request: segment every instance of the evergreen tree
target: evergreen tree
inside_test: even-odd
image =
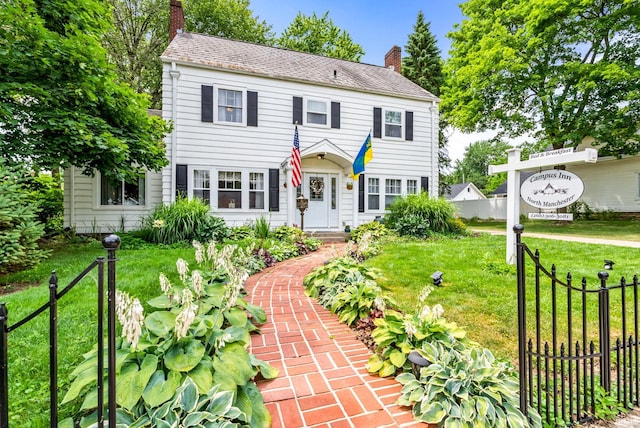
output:
[[[410,55],[404,58],[402,64],[402,74],[412,81],[433,94],[439,97],[444,78],[442,71],[442,61],[439,48],[437,47],[436,40],[430,30],[430,23],[425,21],[424,14],[419,11],[413,33],[409,35],[409,40],[404,50]],[[439,149],[438,154],[439,176],[439,194],[444,194],[449,185],[446,170],[451,166],[451,161],[448,155],[447,145],[448,141],[444,130],[448,124],[441,118],[438,136]]]
[[[440,51],[436,44],[436,40],[430,30],[430,23],[425,21],[424,15],[421,10],[418,14],[413,33],[409,35],[409,39],[404,51],[410,56],[403,58],[402,69],[402,74],[409,79],[438,97],[444,79],[442,71],[442,61]]]

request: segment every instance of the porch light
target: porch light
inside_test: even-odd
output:
[[[323,160],[325,156],[325,153],[318,153],[317,155],[317,159],[319,160]]]
[[[606,270],[612,270],[615,263],[611,260],[605,259],[603,268]]]
[[[443,278],[443,272],[439,271],[435,271],[431,276],[431,277],[433,281],[433,285],[438,286],[439,286],[442,284]]]

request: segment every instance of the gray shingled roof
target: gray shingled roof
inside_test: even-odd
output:
[[[188,63],[205,67],[259,75],[279,79],[296,81],[369,92],[427,100],[439,100],[434,95],[389,68],[343,60],[278,48],[193,33],[183,33],[176,36],[160,58],[166,62]]]

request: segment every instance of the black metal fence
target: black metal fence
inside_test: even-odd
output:
[[[640,380],[639,359],[638,276],[629,284],[623,277],[617,285],[607,285],[609,274],[605,270],[598,273],[599,285],[589,288],[585,277],[576,285],[569,273],[563,279],[557,276],[555,264],[548,270],[540,264],[539,250],[532,252],[521,240],[523,226],[516,225],[518,296],[520,406],[525,415],[527,408],[535,408],[547,424],[560,426],[593,420],[597,407],[602,405],[604,396],[612,397],[618,404],[629,408],[639,404]],[[527,260],[533,261],[533,267],[528,269]],[[527,279],[533,278],[533,284],[527,284]]]
[[[103,245],[107,253],[107,258],[99,257],[69,284],[62,291],[58,292],[58,279],[54,270],[49,280],[49,301],[28,316],[13,325],[9,325],[8,309],[4,303],[0,303],[0,428],[7,428],[9,424],[9,398],[8,335],[49,309],[49,325],[50,407],[50,428],[58,427],[57,405],[58,401],[57,387],[58,315],[57,302],[81,280],[96,267],[98,272],[98,284],[97,303],[98,307],[97,336],[98,362],[96,370],[98,374],[98,405],[97,414],[99,427],[104,427],[104,375],[105,371],[104,344],[104,312],[105,305],[104,268],[107,264],[107,372],[108,394],[107,415],[108,426],[116,427],[116,387],[115,383],[116,357],[116,320],[115,305],[116,275],[116,252],[120,244],[120,238],[114,234],[103,238]]]

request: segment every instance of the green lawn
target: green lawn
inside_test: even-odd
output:
[[[444,309],[446,318],[466,328],[470,337],[491,350],[497,355],[515,360],[517,355],[517,287],[515,266],[510,267],[504,263],[505,237],[482,235],[474,238],[446,239],[417,242],[400,241],[384,245],[382,254],[366,261],[367,265],[381,269],[384,277],[379,283],[383,289],[395,298],[402,311],[415,311],[417,297],[423,286],[432,284],[431,274],[437,271],[443,272],[444,286],[434,288],[426,303],[433,305],[440,303]],[[630,248],[566,242],[525,237],[523,241],[533,249],[539,248],[542,262],[549,270],[555,262],[558,277],[564,279],[570,271],[575,285],[580,286],[582,277],[586,277],[589,290],[600,285],[597,274],[603,267],[604,258],[616,261],[615,270],[611,271],[611,284],[619,282],[621,276],[625,276],[630,282],[636,273],[640,272],[640,250]],[[543,326],[549,338],[551,326],[551,305],[549,297],[542,301],[542,311],[546,317]],[[590,333],[597,333],[597,303],[594,298],[587,306],[595,316],[589,323]],[[566,308],[560,307],[558,311],[560,323],[559,328],[566,324]],[[619,296],[612,298],[612,314],[619,313]],[[529,267],[528,285],[535,284]],[[573,316],[578,314],[577,302],[574,302]],[[619,329],[620,323],[612,319],[612,325]],[[529,289],[529,296],[533,297],[533,285]]]
[[[537,220],[527,220],[523,222],[525,233],[548,233],[560,235],[569,235],[620,240],[636,241],[640,240],[640,221],[628,220],[592,220],[569,222],[560,222]],[[477,230],[495,230],[506,231],[506,222],[502,221],[467,221],[466,223],[470,229]]]
[[[49,380],[48,352],[48,310],[35,319],[9,334],[8,346],[9,352],[9,373],[10,421],[12,425],[23,427],[37,427],[48,426],[49,416],[48,408]],[[51,270],[55,270],[59,279],[59,291],[63,288],[99,256],[106,256],[106,252],[98,242],[87,245],[73,245],[56,249],[50,258],[33,270],[0,277],[1,286],[23,282],[36,282],[40,284],[12,294],[1,296],[0,301],[5,302],[8,309],[9,325],[14,324],[48,301],[48,283]],[[70,373],[82,359],[82,353],[89,351],[96,342],[97,326],[96,322],[97,306],[97,274],[94,270],[59,301],[59,319],[59,398],[63,397],[68,387]],[[124,290],[137,297],[143,302],[161,293],[158,281],[159,272],[163,271],[176,282],[175,263],[180,256],[192,264],[194,257],[193,248],[175,249],[121,250],[117,253],[118,260],[117,267],[118,288]],[[70,408],[62,408],[61,417],[69,416]]]
[[[514,268],[504,264],[505,236],[483,236],[423,241],[401,241],[385,244],[382,254],[365,262],[380,269],[385,274],[380,283],[384,290],[394,296],[403,311],[413,311],[421,288],[432,283],[431,274],[438,270],[444,272],[444,285],[434,290],[428,300],[429,305],[442,304],[447,318],[465,327],[470,337],[490,349],[498,356],[515,359],[517,346],[516,280]],[[12,425],[24,427],[45,426],[48,420],[48,318],[45,314],[9,335],[10,375],[10,418]],[[14,324],[48,300],[48,280],[51,270],[56,270],[61,288],[65,286],[92,261],[107,254],[98,242],[87,245],[72,245],[57,249],[50,258],[34,269],[19,273],[0,277],[0,286],[24,282],[36,282],[40,284],[15,293],[1,296],[9,311],[9,325]],[[590,288],[598,286],[597,272],[601,270],[604,258],[617,262],[611,276],[615,282],[623,275],[630,280],[640,269],[640,250],[628,248],[527,238],[526,231],[533,229],[527,223],[524,240],[533,248],[540,249],[542,262],[546,265],[556,264],[559,277],[564,277],[569,270],[578,284],[581,277],[586,275]],[[95,322],[97,281],[94,271],[60,301],[59,361],[60,397],[66,392],[70,372],[95,342],[96,328]],[[175,262],[180,256],[193,264],[194,249],[154,249],[118,251],[118,287],[145,301],[159,294],[158,275],[162,270],[175,281]],[[605,236],[622,239],[622,230],[637,229],[637,223],[631,222],[625,226],[614,222]],[[612,299],[612,313],[619,307],[619,297]],[[597,327],[597,318],[588,326],[593,333]],[[543,302],[545,312],[551,312],[548,299]],[[593,231],[595,223],[589,222],[584,231]],[[62,409],[62,417],[67,416],[72,410]],[[592,304],[589,311],[597,313],[597,307]],[[548,331],[551,322],[545,322]]]

